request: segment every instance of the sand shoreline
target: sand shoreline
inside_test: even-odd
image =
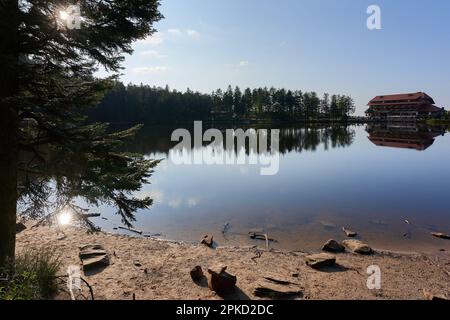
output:
[[[51,247],[60,254],[63,262],[61,274],[71,265],[82,265],[79,256],[79,247],[88,244],[100,244],[106,249],[110,257],[110,265],[99,272],[83,276],[93,288],[95,299],[136,299],[140,300],[155,299],[195,300],[224,299],[260,299],[254,295],[255,286],[267,275],[290,280],[302,293],[297,299],[425,299],[423,290],[442,295],[450,295],[450,253],[446,251],[432,253],[404,252],[376,249],[374,255],[366,256],[349,253],[335,254],[337,266],[318,271],[305,264],[305,258],[308,254],[321,252],[319,248],[313,252],[289,251],[262,248],[254,246],[228,246],[211,249],[206,246],[161,239],[131,237],[103,232],[89,233],[79,228],[71,227],[64,229],[65,237],[54,228],[48,227],[36,227],[27,229],[17,234],[17,253],[27,248]],[[219,264],[226,265],[230,273],[237,276],[237,291],[225,296],[220,296],[203,284],[194,283],[190,276],[190,270],[199,264],[205,273],[207,268]],[[381,270],[381,290],[371,290],[367,289],[367,266],[378,265]],[[61,291],[58,299],[67,299],[68,295]]]

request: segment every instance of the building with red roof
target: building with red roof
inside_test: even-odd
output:
[[[445,112],[444,108],[440,108],[434,105],[435,103],[431,97],[425,93],[421,92],[416,93],[396,94],[391,95],[377,96],[368,103],[369,108],[366,112],[368,117],[374,120],[399,121],[415,121],[421,118],[439,118],[443,116]]]

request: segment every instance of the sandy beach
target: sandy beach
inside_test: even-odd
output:
[[[425,299],[424,290],[436,295],[450,295],[450,255],[448,251],[437,251],[433,253],[393,252],[374,248],[375,252],[371,255],[365,256],[348,252],[336,254],[336,265],[317,270],[306,265],[305,258],[308,254],[321,253],[321,247],[313,252],[289,252],[253,246],[241,247],[218,247],[213,249],[201,244],[196,245],[145,238],[131,237],[100,232],[89,233],[82,229],[74,227],[66,227],[63,234],[51,227],[45,226],[29,227],[17,235],[17,253],[32,248],[52,247],[61,256],[62,262],[61,275],[64,275],[69,265],[81,266],[78,247],[90,244],[99,244],[105,248],[109,257],[110,265],[96,272],[82,276],[91,285],[96,300],[105,299],[186,299],[190,300],[233,299],[260,299],[254,295],[254,289],[265,276],[287,280],[302,293],[295,299]],[[191,279],[190,272],[197,265],[201,266],[205,275],[207,268],[218,264],[225,265],[229,273],[237,276],[236,290],[226,295],[219,295],[209,289],[206,283],[196,283]],[[367,289],[367,268],[373,264],[381,268],[381,290],[371,290]],[[68,293],[62,290],[56,299],[69,299]]]

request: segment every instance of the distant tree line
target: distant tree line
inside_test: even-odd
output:
[[[122,122],[143,123],[164,123],[179,122],[192,119],[199,120],[206,120],[209,116],[212,107],[211,98],[209,95],[194,92],[189,89],[185,92],[181,92],[174,90],[170,90],[168,86],[164,88],[130,84],[126,86],[119,82],[105,96],[97,108],[90,110],[89,115],[94,121],[118,123]]]
[[[230,85],[225,92],[220,89],[212,93],[212,108],[213,114],[222,112],[238,116],[257,115],[264,115],[281,119],[309,119],[314,120],[322,118],[333,119],[345,119],[355,112],[355,106],[352,98],[344,95],[330,95],[326,92],[321,99],[315,92],[303,92],[299,90],[291,90],[271,88],[259,88],[251,90],[249,87],[243,91],[238,87],[232,88]]]
[[[165,88],[130,84],[126,86],[122,83],[118,82],[113,89],[108,92],[98,107],[90,112],[90,117],[97,121],[116,122],[124,122],[165,123],[212,119],[223,120],[250,119],[272,119],[289,121],[310,120],[345,120],[355,112],[354,100],[350,96],[325,94],[320,99],[316,92],[306,92],[272,88],[245,89],[228,87],[225,91],[219,89],[210,94],[199,93],[188,89],[184,92],[172,90],[167,86]]]

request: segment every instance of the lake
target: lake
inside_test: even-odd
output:
[[[155,201],[151,209],[139,211],[136,216],[135,228],[173,240],[198,242],[205,233],[212,233],[217,244],[225,246],[264,244],[264,241],[253,240],[247,235],[250,230],[263,231],[276,240],[270,247],[292,250],[318,250],[327,239],[343,240],[346,236],[341,229],[343,225],[359,233],[358,237],[374,247],[396,250],[434,251],[440,249],[450,250],[449,241],[433,238],[429,233],[435,231],[449,233],[450,229],[450,136],[444,128],[404,125],[321,126],[280,128],[280,161],[278,174],[271,176],[261,176],[259,165],[175,165],[169,155],[176,142],[169,141],[173,128],[161,126],[145,126],[128,150],[145,153],[148,158],[164,159],[156,168],[149,184],[143,187],[140,196],[150,195]],[[120,217],[115,215],[112,208],[103,207],[99,209],[108,220],[93,219],[105,231],[122,232],[114,228],[121,225]],[[203,152],[200,147],[189,152]]]

